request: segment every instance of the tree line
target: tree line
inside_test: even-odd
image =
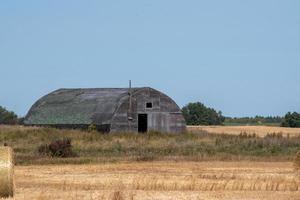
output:
[[[224,117],[221,111],[216,111],[215,109],[207,107],[201,102],[197,102],[193,103],[190,103],[182,108],[182,112],[186,120],[187,125],[279,125],[283,127],[300,127],[300,114],[296,112],[288,112],[284,117],[276,116],[271,116],[263,117],[265,116],[245,117]]]
[[[257,116],[253,117],[239,117],[241,118],[235,117],[226,117],[225,122],[226,124],[231,125],[236,125],[240,124],[247,125],[264,125],[271,124],[269,125],[275,124],[281,124],[283,120],[283,117],[277,116],[266,116],[268,117],[260,116]]]
[[[11,125],[18,124],[18,117],[13,111],[9,111],[5,108],[1,106],[0,107],[0,124],[6,124]]]

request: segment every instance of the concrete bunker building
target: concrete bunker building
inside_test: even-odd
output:
[[[31,108],[26,116],[24,121],[25,125],[44,126],[51,126],[59,128],[88,128],[92,123],[96,127],[98,131],[107,132],[123,132],[127,131],[138,132],[156,131],[177,133],[182,132],[186,129],[186,124],[180,108],[170,97],[161,92],[149,87],[143,87],[139,88],[102,88],[80,89],[61,89],[54,91],[38,100]]]

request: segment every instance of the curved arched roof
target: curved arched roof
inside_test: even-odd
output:
[[[25,119],[25,124],[48,125],[59,124],[109,124],[115,111],[117,108],[122,97],[128,96],[128,88],[93,88],[91,89],[60,89],[53,92],[43,97],[34,104],[29,111]],[[133,93],[144,88],[132,88]],[[97,117],[97,123],[92,120],[96,116],[101,116],[101,118]]]

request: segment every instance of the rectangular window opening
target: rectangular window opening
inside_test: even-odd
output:
[[[146,104],[146,108],[152,108],[152,102],[147,102]]]

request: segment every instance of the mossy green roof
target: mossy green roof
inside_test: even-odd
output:
[[[109,124],[116,109],[122,97],[128,96],[128,88],[94,88],[90,89],[59,89],[43,97],[34,104],[25,118],[24,123],[28,125],[42,125],[65,124]],[[133,88],[133,92],[139,88]]]

